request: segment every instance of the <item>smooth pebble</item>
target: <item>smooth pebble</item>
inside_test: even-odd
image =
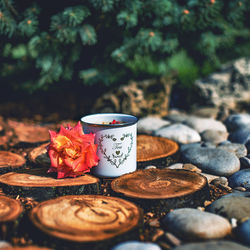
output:
[[[126,241],[128,242],[124,242],[120,243],[112,248],[111,250],[143,250],[161,250],[161,249],[158,245],[154,243],[134,241]]]
[[[245,217],[249,217],[250,219],[250,198],[243,197],[239,196],[226,196],[228,197],[221,198],[215,201],[210,205],[206,207],[206,211],[220,215],[226,217],[227,219],[236,218],[237,220],[241,219]]]
[[[230,134],[228,138],[231,142],[243,144],[247,144],[250,139],[250,125],[247,126],[239,129],[238,129],[235,131],[231,133]]]
[[[221,149],[215,148],[207,148],[192,147],[188,148],[184,149],[186,150],[181,150],[181,154],[182,158],[185,163],[191,163],[195,165],[203,171],[210,174],[221,176],[229,176],[236,172],[240,169],[240,163],[239,159],[234,155],[236,154]]]
[[[241,157],[240,160],[241,166],[244,168],[250,168],[250,159],[247,157]]]
[[[243,243],[249,246],[250,246],[250,219],[249,219],[245,221],[237,227],[235,231],[236,231],[236,233],[237,239],[238,239]]]
[[[225,150],[229,152],[235,153],[235,155],[239,158],[243,157],[247,155],[247,149],[244,144],[234,143],[230,143],[223,145],[219,145],[217,148]]]
[[[231,226],[229,222],[224,218],[218,215],[207,212],[203,212],[197,209],[187,208],[180,208],[168,213],[163,219],[162,223],[164,228],[180,238],[186,240],[214,239],[222,238],[231,233]]]
[[[229,186],[232,187],[232,188],[241,186],[247,189],[250,189],[250,169],[243,169],[235,173],[231,176],[229,178]]]
[[[195,243],[190,243],[178,246],[179,247],[172,248],[175,250],[249,250],[249,248],[243,245],[239,244],[235,242],[229,241],[222,240],[218,241],[211,241]]]
[[[206,130],[214,130],[227,132],[226,126],[220,121],[210,118],[203,118],[195,116],[189,116],[183,123],[194,129],[199,133],[201,133],[205,131]]]
[[[231,131],[239,129],[246,126],[246,125],[250,125],[250,115],[248,114],[233,114],[229,116],[228,116],[224,122],[229,132],[230,131]]]
[[[137,124],[137,129],[138,133],[153,134],[154,132],[155,131],[164,126],[166,126],[170,124],[170,122],[162,119],[163,118],[152,116],[148,116],[140,119],[139,120]]]
[[[182,143],[182,144],[198,142],[202,139],[201,138],[198,132],[191,128],[185,125],[181,124],[174,124],[167,127],[160,128],[159,130],[155,131],[155,135],[158,136],[164,137],[175,141],[178,143]]]
[[[214,144],[218,144],[222,142],[227,140],[229,134],[227,132],[218,130],[213,130],[209,129],[204,131],[200,134],[202,139],[202,140],[206,142],[210,142]]]

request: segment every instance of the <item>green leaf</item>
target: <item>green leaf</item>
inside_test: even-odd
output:
[[[82,26],[79,30],[80,37],[83,45],[93,45],[97,42],[95,29],[90,25],[86,24]]]
[[[191,58],[187,55],[186,51],[182,50],[180,51],[169,58],[168,63],[170,69],[175,70],[178,74],[178,76],[183,85],[187,87],[190,87],[198,76],[199,69],[198,68],[198,67]]]
[[[23,44],[21,44],[17,46],[12,49],[12,57],[15,59],[19,59],[25,57],[23,56],[27,56],[27,49],[25,45]]]
[[[93,78],[97,77],[99,73],[99,71],[98,70],[94,68],[89,68],[91,69],[81,70],[79,73],[79,78],[84,80],[84,82],[88,84],[92,79],[93,81]]]

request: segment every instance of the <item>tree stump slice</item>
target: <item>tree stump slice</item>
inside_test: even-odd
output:
[[[50,138],[48,130],[48,127],[40,126],[39,125],[27,124],[10,120],[8,122],[9,126],[13,129],[16,136],[18,140],[17,143],[21,143],[32,144],[40,143],[42,142],[49,141]]]
[[[55,237],[57,241],[64,245],[70,244],[73,247],[75,242],[80,247],[76,249],[105,249],[118,242],[125,239],[135,239],[135,236],[139,235],[139,230],[142,225],[142,214],[141,209],[131,202],[115,197],[110,197],[98,195],[75,195],[71,196],[65,196],[42,202],[33,208],[29,216],[32,223],[39,231],[39,239],[42,231],[44,233],[44,237]]]
[[[48,174],[46,168],[40,168],[38,169],[32,169],[15,172],[6,173],[0,177],[0,182],[2,185],[2,189],[4,193],[15,196],[19,195],[22,197],[31,197],[35,200],[40,201],[53,198],[58,196],[72,194],[98,194],[100,191],[100,182],[99,178],[86,174],[85,175],[73,178],[56,179],[55,173]]]
[[[137,138],[137,162],[138,168],[141,168],[147,165],[156,165],[159,167],[165,167],[174,162],[176,157],[176,154],[179,148],[178,144],[175,142],[166,138],[147,135],[138,135]]]
[[[183,170],[161,169],[149,169],[145,170],[139,170],[132,173],[126,174],[115,179],[111,183],[111,187],[115,194],[139,204],[145,211],[152,211],[158,214],[163,212],[167,212],[171,209],[185,207],[194,207],[201,206],[205,200],[209,199],[209,191],[207,179],[203,176],[194,172]]]
[[[52,164],[51,163],[49,156],[47,152],[47,147],[49,144],[50,143],[45,143],[41,145],[33,149],[33,150],[29,152],[28,157],[31,163],[35,164],[36,165],[45,166],[43,167],[48,167]]]
[[[16,222],[18,218],[22,213],[23,212],[23,208],[19,201],[8,197],[6,196],[2,196],[1,194],[0,199],[0,237],[1,239],[5,239],[10,238],[10,235],[14,232],[16,228],[18,223],[16,223]]]
[[[13,135],[13,131],[7,124],[7,122],[6,124],[1,116],[0,119],[0,148],[3,149],[7,149],[12,140]]]
[[[53,249],[45,247],[41,247],[33,245],[29,245],[31,246],[15,246],[6,248],[5,250],[53,250]]]
[[[0,151],[0,174],[3,174],[12,171],[19,170],[17,169],[23,168],[26,162],[25,158],[23,156],[7,151]]]

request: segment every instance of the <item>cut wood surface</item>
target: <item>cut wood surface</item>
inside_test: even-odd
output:
[[[159,137],[146,135],[138,135],[137,138],[137,162],[144,162],[166,157],[172,155],[178,151],[178,144],[175,142],[166,138]]]
[[[3,192],[7,194],[24,196],[25,197],[30,196],[37,200],[42,200],[52,198],[58,195],[73,194],[89,194],[87,193],[95,194],[99,192],[99,184],[100,180],[96,177],[87,174],[74,178],[56,179],[54,174],[47,174],[48,168],[40,168],[38,169],[34,169],[24,170],[16,172],[11,172],[0,176],[0,182],[2,185]]]
[[[8,197],[6,196],[0,196],[0,224],[5,223],[3,222],[8,222],[16,220],[23,210],[23,208],[19,201]]]
[[[49,167],[51,163],[50,160],[49,156],[47,152],[47,147],[49,144],[50,143],[45,143],[35,148],[28,154],[29,160],[33,163],[38,165],[45,166]]]
[[[20,122],[9,120],[8,123],[10,127],[14,130],[15,134],[17,137],[19,142],[28,143],[36,143],[48,141],[50,137],[49,136],[48,127],[45,127],[37,125],[27,124]]]
[[[13,199],[6,196],[1,195],[0,198],[0,239],[3,240],[7,240],[13,236],[14,235],[17,228],[20,220],[19,220],[23,211],[23,208],[21,204],[18,200]]]
[[[104,241],[127,233],[138,228],[141,224],[142,217],[140,209],[134,204],[128,201],[115,197],[109,197],[97,195],[75,195],[73,196],[65,196],[42,202],[32,209],[30,214],[30,218],[33,224],[42,231],[47,234],[61,239],[66,240],[84,243],[96,243],[99,241]]]
[[[34,245],[29,245],[31,246],[28,246],[24,247],[26,246],[20,247],[22,246],[18,247],[19,246],[12,247],[4,248],[4,250],[52,250],[51,248],[43,247],[36,246]]]
[[[7,173],[5,172],[16,170],[14,169],[18,169],[21,167],[25,165],[26,161],[24,157],[20,155],[7,151],[0,151],[0,174]]]
[[[134,202],[138,202],[147,210],[149,206],[159,206],[158,201],[164,205],[161,210],[187,206],[191,207],[197,204],[202,204],[208,197],[208,184],[206,178],[194,172],[183,170],[161,169],[149,169],[145,170],[141,170],[118,177],[111,182],[111,187],[114,192],[125,197],[132,198]]]

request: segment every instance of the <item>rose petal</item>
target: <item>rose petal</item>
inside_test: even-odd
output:
[[[58,168],[59,163],[58,165],[59,161],[59,156],[58,152],[52,149],[52,148],[50,149],[49,149],[48,153],[50,158],[51,164],[51,166],[56,168],[57,166]]]

